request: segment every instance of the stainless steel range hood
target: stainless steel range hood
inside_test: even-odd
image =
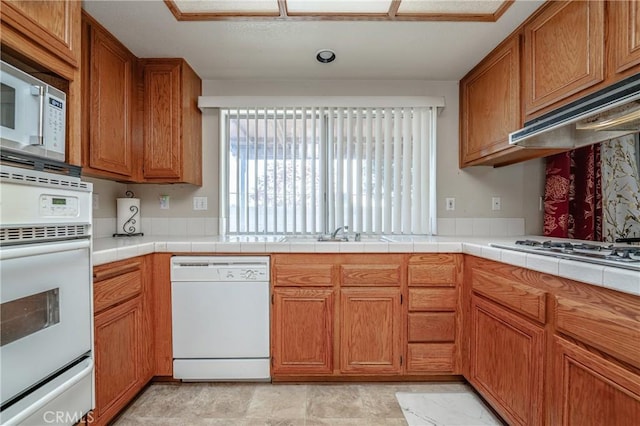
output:
[[[525,123],[525,127],[509,135],[509,144],[530,148],[550,149],[575,148],[600,142],[640,131],[640,73],[639,73],[540,117]]]

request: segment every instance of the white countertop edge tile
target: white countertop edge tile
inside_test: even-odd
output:
[[[526,268],[536,271],[549,274],[559,276],[559,259],[552,257],[526,253]]]
[[[286,242],[267,241],[263,242],[237,242],[219,241],[217,236],[203,237],[156,236],[158,237],[142,237],[138,240],[131,239],[121,240],[106,237],[94,242],[93,262],[94,266],[156,252],[225,253],[437,253],[463,253],[586,283],[640,296],[640,273],[630,270],[556,258],[490,247],[489,243],[496,242],[496,237],[431,237],[429,242],[423,240],[395,242],[371,241],[342,243],[298,241]]]
[[[560,259],[559,264],[559,276],[566,278],[601,286],[603,285],[603,280],[604,266],[600,265],[587,263],[564,259]]]
[[[198,252],[209,253],[209,252],[213,253],[217,251],[217,247],[218,243],[214,242],[199,241],[195,241],[191,243],[191,248],[192,252],[196,253]]]
[[[604,267],[603,274],[603,286],[607,288],[640,296],[640,275],[637,271],[627,270],[619,268],[609,267]]]

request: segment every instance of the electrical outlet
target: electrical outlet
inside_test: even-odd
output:
[[[170,207],[170,196],[168,195],[160,195],[159,200],[160,205],[160,209],[169,209]]]
[[[454,211],[455,209],[455,198],[451,197],[452,198],[446,198],[445,200],[446,210],[449,211]]]
[[[501,210],[501,198],[499,197],[492,197],[492,210],[497,211]]]
[[[207,210],[208,208],[207,203],[208,205],[208,198],[206,197],[193,197],[193,210]]]
[[[92,206],[93,210],[98,210],[100,207],[99,194],[95,193],[93,193],[92,196]]]

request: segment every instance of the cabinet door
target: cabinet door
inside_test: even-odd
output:
[[[99,419],[99,423],[104,423],[113,417],[129,402],[142,386],[141,380],[140,365],[141,360],[139,355],[142,342],[142,304],[141,297],[137,297],[107,310],[95,316],[95,355],[96,407],[94,412]]]
[[[559,102],[576,93],[600,83],[604,78],[604,1],[578,1],[549,2],[543,12],[524,27],[524,87],[525,115],[529,116],[546,107]]]
[[[133,155],[132,128],[134,88],[134,66],[135,58],[129,51],[110,35],[97,26],[89,24],[90,42],[88,56],[88,80],[85,84],[89,94],[83,98],[89,111],[88,123],[84,123],[89,129],[89,137],[84,141],[86,145],[85,150],[88,154],[88,165],[90,169],[84,169],[85,173],[99,176],[110,177],[116,174],[129,179],[133,172],[132,159]],[[94,172],[93,170],[101,171],[106,173]]]
[[[476,388],[510,424],[521,425],[530,425],[543,424],[543,347],[544,329],[494,304],[476,296],[472,296],[470,344],[470,381]]]
[[[461,130],[460,167],[472,165],[482,158],[509,148],[508,139],[509,133],[519,129],[522,124],[522,119],[520,97],[520,41],[519,36],[514,36],[500,48],[492,53],[473,71],[461,81]]]
[[[551,400],[553,419],[551,425],[575,425],[588,426],[592,425],[625,426],[637,425],[640,418],[640,376],[631,372],[561,338],[556,337],[554,348],[555,365],[554,384],[557,397]]]
[[[280,374],[331,374],[333,370],[333,335],[334,293],[333,289],[311,289],[275,288],[272,318],[272,372],[274,376]]]
[[[23,35],[29,38],[53,54],[75,67],[79,66],[80,40],[79,36],[80,28],[80,2],[73,0],[47,1],[19,0],[6,1],[2,0],[2,22],[19,29]]]
[[[637,67],[640,63],[640,6],[637,0],[622,0],[618,1],[612,1],[607,3],[608,11],[608,28],[611,34],[610,39],[611,43],[609,47],[611,55],[611,63],[612,69],[609,71],[614,74],[623,73],[627,74],[635,72],[631,69]]]
[[[342,373],[368,374],[372,373],[381,374],[399,374],[401,367],[401,349],[402,345],[401,326],[402,319],[401,300],[401,294],[399,289],[358,289],[346,288],[341,290],[340,343],[340,369]]]
[[[182,130],[181,113],[182,109],[181,100],[181,71],[179,62],[173,60],[169,61],[155,61],[144,64],[144,100],[143,104],[144,114],[144,155],[143,174],[145,178],[154,179],[179,179],[182,174],[182,145],[181,134]]]

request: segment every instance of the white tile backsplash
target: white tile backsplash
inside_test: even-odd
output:
[[[93,226],[92,230],[94,238],[98,238],[111,237],[115,233],[116,229],[116,218],[95,218],[93,221]]]
[[[449,236],[456,235],[456,219],[452,218],[437,218],[437,231],[438,235],[442,235]]]
[[[150,235],[169,235],[169,218],[151,218],[151,226]]]
[[[474,218],[472,224],[473,236],[491,236],[491,227],[493,220],[489,218]]]
[[[187,235],[192,236],[205,236],[205,218],[185,218],[187,226]]]
[[[455,218],[455,235],[460,236],[469,236],[473,235],[473,219],[469,218]]]
[[[507,220],[508,235],[513,236],[520,236],[525,235],[525,222],[524,218],[509,218],[504,220]]]
[[[169,218],[168,224],[169,228],[169,232],[168,235],[173,236],[183,236],[187,235],[187,226],[188,218],[181,218],[175,217],[177,218]]]
[[[217,218],[204,218],[204,235],[206,236],[210,236],[219,235],[219,219]]]

